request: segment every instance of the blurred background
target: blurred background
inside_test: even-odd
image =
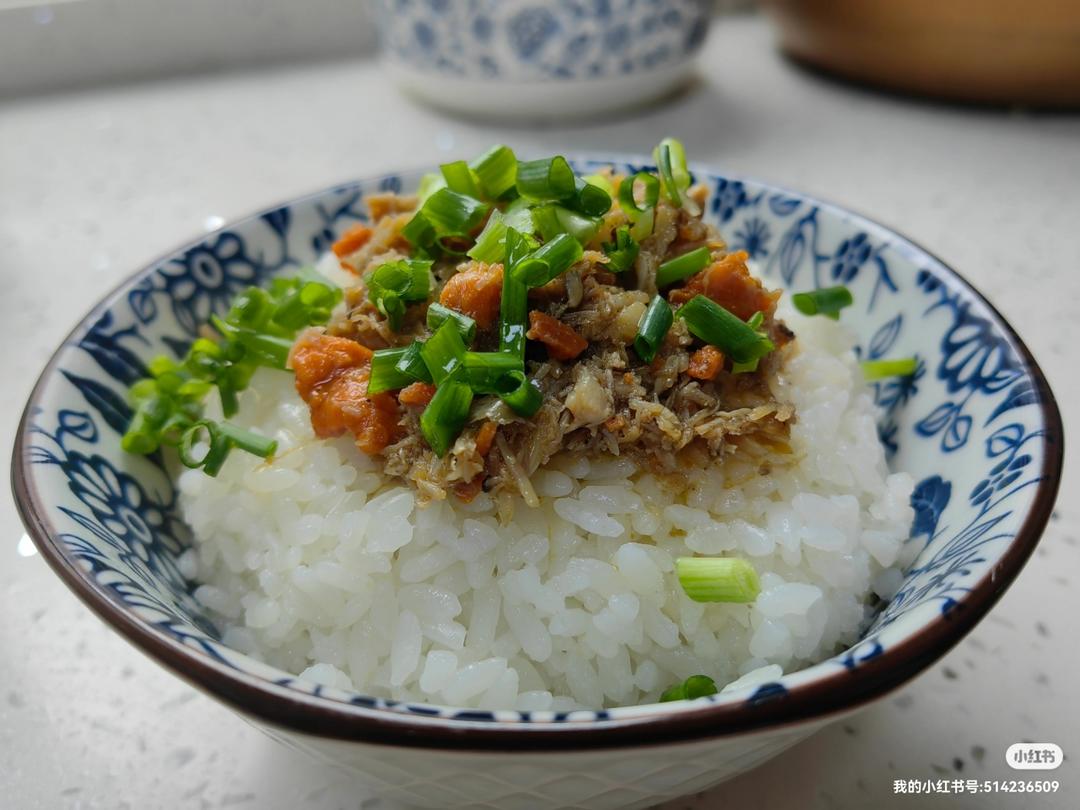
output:
[[[691,159],[820,195],[895,227],[942,257],[979,287],[1018,329],[1045,369],[1071,428],[1080,400],[1075,368],[1080,296],[1080,3],[1059,1],[924,0],[736,0],[639,3],[656,9],[631,27],[623,0],[413,0],[78,0],[56,3],[0,1],[0,325],[7,393],[0,405],[0,440],[9,448],[21,405],[56,344],[104,291],[166,250],[248,212],[343,180],[477,154],[493,142],[507,142],[520,153],[646,152],[666,134],[683,139]],[[0,804],[12,808],[137,807],[384,808],[347,777],[286,750],[145,659],[94,619],[44,566],[6,499],[0,502],[0,648],[21,654],[0,656]],[[1001,753],[1016,740],[1055,741],[1073,758],[1080,749],[1080,706],[1067,674],[1076,666],[1077,508],[1066,495],[1034,559],[988,620],[914,684],[743,777],[666,809],[912,806],[917,800],[891,792],[896,778],[1004,778]],[[1063,794],[1031,801],[1037,807],[1076,807],[1080,777],[1066,759]],[[1077,452],[1070,448],[1063,493],[1076,492]],[[1003,795],[979,798],[979,807],[1016,807]],[[482,6],[489,25],[461,13]],[[379,57],[380,23],[387,47]]]

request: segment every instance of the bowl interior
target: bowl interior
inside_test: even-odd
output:
[[[709,188],[707,214],[734,248],[747,251],[768,283],[797,290],[842,283],[852,288],[856,304],[843,315],[859,336],[858,352],[866,359],[918,357],[918,373],[873,385],[880,412],[879,432],[893,468],[910,472],[916,481],[913,542],[921,548],[898,593],[852,649],[776,683],[710,698],[711,704],[748,706],[791,695],[848,673],[874,670],[903,653],[908,667],[882,689],[912,674],[950,646],[986,610],[1027,558],[1050,511],[1060,462],[1060,421],[1045,382],[1021,343],[988,304],[941,262],[893,232],[827,203],[749,179],[699,169],[695,176]],[[350,183],[268,210],[169,254],[120,286],[78,326],[47,367],[27,408],[14,462],[17,497],[27,523],[47,558],[90,605],[150,652],[182,673],[195,665],[217,672],[227,685],[215,691],[228,698],[243,688],[343,711],[386,712],[419,718],[546,723],[569,719],[552,713],[483,712],[397,703],[311,684],[225,647],[176,563],[191,538],[176,509],[176,491],[160,457],[136,458],[120,451],[119,439],[130,413],[124,392],[154,355],[180,355],[212,312],[223,312],[238,290],[314,261],[349,225],[366,219],[365,194],[414,188],[420,172]],[[684,703],[575,713],[571,720],[633,720],[694,710]],[[575,168],[587,172],[613,161],[581,160]],[[613,162],[620,171],[643,168],[620,159]]]

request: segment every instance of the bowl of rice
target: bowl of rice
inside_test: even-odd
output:
[[[289,745],[347,769],[388,799],[423,807],[639,808],[710,786],[752,767],[912,679],[963,637],[990,610],[1033,552],[1054,504],[1062,462],[1062,420],[1044,375],[1009,323],[953,269],[903,236],[846,209],[775,185],[686,163],[679,142],[667,138],[652,156],[518,159],[507,146],[435,169],[354,181],[256,213],[163,256],[109,293],[75,328],[42,373],[24,412],[13,456],[13,492],[28,532],[59,577],[100,617],[155,660]]]

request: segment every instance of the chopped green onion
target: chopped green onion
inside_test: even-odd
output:
[[[446,178],[440,173],[427,173],[422,176],[417,188],[418,207],[422,207],[427,198],[440,189],[446,187]]]
[[[466,351],[461,359],[464,370],[464,379],[475,393],[502,393],[501,381],[508,373],[522,368],[522,358],[506,352],[478,352]]]
[[[428,260],[412,259],[401,259],[381,264],[368,275],[369,288],[379,288],[397,293],[403,300],[412,302],[426,300],[430,291],[430,270],[432,262]]]
[[[424,204],[420,212],[440,236],[451,235],[470,235],[480,224],[490,209],[490,205],[474,198],[451,190],[446,187],[433,193]]]
[[[716,346],[736,363],[749,363],[759,360],[775,348],[774,344],[765,336],[757,332],[747,323],[703,295],[697,295],[679,309],[677,316],[685,321],[691,333],[707,343]]]
[[[235,326],[256,329],[265,324],[274,308],[270,295],[267,291],[256,287],[250,287],[237,295],[224,319]]]
[[[853,297],[847,287],[841,285],[802,293],[797,293],[792,296],[792,303],[799,312],[808,316],[820,314],[835,320],[839,319],[840,310],[851,305],[853,301]]]
[[[629,219],[633,222],[656,206],[659,200],[660,188],[660,183],[657,177],[647,172],[642,171],[623,179],[618,192],[618,200],[621,207]],[[634,192],[635,186],[639,181],[642,185],[643,191],[643,206],[638,206]]]
[[[332,289],[325,284],[312,281],[293,288],[284,294],[270,318],[273,323],[293,333],[306,326],[322,323],[329,319],[332,309],[341,298],[341,289]]]
[[[398,362],[396,367],[399,372],[409,376],[414,380],[428,383],[432,383],[433,379],[421,353],[426,341],[414,340],[405,349]]]
[[[609,260],[606,266],[609,271],[616,273],[621,273],[633,266],[639,253],[640,247],[630,234],[630,229],[624,226],[616,229],[614,242],[603,242],[602,247],[603,251]]]
[[[506,253],[505,240],[507,228],[513,228],[523,233],[532,233],[536,228],[533,219],[533,212],[524,198],[520,198],[508,205],[505,211],[493,211],[484,228],[478,236],[474,246],[467,252],[468,256],[479,261],[494,263],[504,261]]]
[[[192,469],[209,466],[216,471],[212,475],[220,468],[228,454],[230,448],[220,435],[217,428],[217,424],[209,420],[200,420],[188,428],[182,435],[176,450],[183,465]],[[201,458],[194,455],[194,446],[204,431],[207,435],[207,450]]]
[[[448,320],[454,323],[465,344],[470,344],[475,337],[477,326],[475,320],[469,316],[434,301],[428,308],[426,318],[426,326],[433,332],[437,331],[442,324]]]
[[[650,303],[638,324],[638,332],[634,340],[634,348],[639,357],[647,363],[651,363],[655,357],[666,335],[675,320],[669,303],[662,297],[658,295]]]
[[[510,203],[503,212],[506,228],[513,228],[523,234],[532,234],[536,229],[533,219],[532,209],[528,200],[520,198]]]
[[[540,246],[539,241],[532,236],[523,232],[516,228],[508,226],[506,240],[506,258],[505,263],[508,268],[512,268],[526,256]]]
[[[437,236],[434,225],[428,220],[422,210],[415,214],[401,230],[401,236],[416,248],[426,250],[434,246]]]
[[[529,287],[538,287],[548,283],[559,276],[582,257],[583,251],[580,243],[570,235],[564,233],[555,237],[524,257],[511,268],[510,274],[515,275]]]
[[[613,199],[615,195],[615,190],[611,183],[610,176],[598,173],[594,173],[583,178],[584,182],[591,184],[603,190]]]
[[[749,361],[743,362],[732,362],[732,374],[749,373],[756,372],[761,358],[757,357]],[[753,330],[761,334],[764,339],[768,338],[760,332],[760,328],[764,322],[764,312],[758,311],[745,322]]]
[[[396,332],[400,330],[406,309],[405,304],[396,293],[385,291],[378,295],[374,302],[379,312],[384,316],[392,331]]]
[[[639,172],[632,176],[624,178],[620,186],[618,196],[620,206],[632,223],[631,234],[636,240],[641,240],[652,234],[656,206],[659,200],[660,188],[659,180],[653,175],[646,172]],[[642,183],[643,195],[643,206],[637,206],[634,190],[637,182]]]
[[[463,159],[455,162],[440,165],[440,170],[446,182],[446,187],[452,191],[473,198],[477,198],[481,196],[476,176],[473,171]]]
[[[867,381],[875,381],[895,376],[910,376],[916,373],[919,364],[916,357],[891,360],[879,360],[863,361],[861,365],[864,376]]]
[[[665,195],[675,207],[680,207],[682,202],[679,189],[674,179],[670,146],[663,143],[658,147],[657,162],[657,167]]]
[[[238,393],[246,388],[258,366],[285,368],[295,333],[301,326],[325,321],[343,293],[314,271],[300,270],[295,277],[273,279],[266,290],[252,287],[237,295],[224,318],[211,314],[210,323],[223,336],[220,342],[201,337],[193,341],[181,362],[165,356],[154,357],[148,365],[149,377],[134,382],[128,393],[135,410],[120,443],[127,452],[150,454],[163,445],[182,445],[187,459],[214,475],[232,446],[265,456],[273,453],[273,442],[222,422],[209,427],[202,418],[202,400],[216,386],[226,419],[238,409]],[[192,448],[198,436],[204,433],[215,442],[204,459],[192,459]],[[192,427],[201,422],[199,429],[189,434]]]
[[[228,440],[232,446],[254,455],[265,459],[273,455],[277,447],[276,441],[244,429],[227,422],[220,422],[217,426],[220,434]]]
[[[537,229],[545,240],[550,240],[563,233],[571,235],[582,245],[588,243],[596,233],[600,225],[600,217],[590,217],[556,204],[546,204],[532,208],[532,215]]]
[[[664,287],[688,277],[704,269],[709,263],[712,258],[708,247],[702,246],[679,256],[660,265],[656,274],[656,287]]]
[[[433,397],[422,413],[420,419],[421,432],[428,444],[439,457],[445,456],[461,431],[468,417],[473,397],[473,393],[470,387],[459,379],[458,374],[453,374],[439,384]]]
[[[529,249],[528,237],[524,236],[513,228],[508,228],[506,235],[506,249],[507,255],[503,279],[500,307],[500,350],[509,353],[518,358],[523,359],[526,339],[527,303],[528,289],[523,280],[510,271]]]
[[[676,571],[681,586],[688,597],[696,602],[715,602],[748,603],[753,602],[761,591],[758,576],[753,566],[746,559],[735,557],[681,557],[676,559]]]
[[[367,394],[372,395],[390,390],[398,390],[416,381],[415,377],[398,369],[398,365],[407,350],[407,347],[375,350],[371,359],[370,372],[367,387]]]
[[[231,450],[235,447],[263,458],[267,458],[273,455],[277,447],[277,442],[225,422],[217,423],[210,420],[202,419],[189,426],[182,434],[178,446],[178,452],[181,462],[189,468],[202,468],[204,473],[213,477],[219,472]],[[195,457],[193,452],[195,444],[204,430],[207,434],[208,448],[205,454],[200,458]]]
[[[680,141],[670,137],[662,140],[653,153],[656,162],[664,193],[675,207],[687,207],[693,215],[697,213],[697,206],[689,197],[683,198],[683,195],[689,187],[691,178],[687,166],[685,150]]]
[[[528,379],[521,370],[513,370],[506,373],[499,382],[497,393],[501,400],[517,414],[527,418],[533,416],[539,410],[543,403],[543,395],[534,382]]]
[[[485,198],[494,200],[499,198],[515,186],[517,178],[517,160],[512,150],[504,145],[495,145],[482,155],[474,160],[470,165],[476,175],[480,189]]]
[[[430,290],[430,261],[418,259],[402,259],[382,264],[369,273],[366,278],[369,299],[384,316],[393,331],[399,331],[404,315],[406,302],[415,302],[427,300]]]
[[[225,337],[242,345],[252,359],[260,365],[282,369],[286,367],[288,355],[292,347],[292,339],[254,331],[250,329],[232,326],[215,315],[211,315],[210,320],[212,325]]]
[[[168,418],[170,411],[170,404],[165,398],[153,397],[142,401],[136,409],[126,431],[121,440],[121,447],[127,452],[144,455],[152,453],[161,445],[161,427]]]
[[[668,702],[678,700],[689,700],[717,694],[718,690],[717,686],[713,679],[704,675],[694,675],[664,691],[660,697],[659,702]]]
[[[569,207],[587,216],[596,217],[604,215],[610,210],[612,203],[611,194],[602,187],[588,182],[580,178],[576,178],[574,196],[572,200],[567,202]]]
[[[492,263],[501,262],[505,254],[505,235],[507,226],[502,212],[494,210],[472,247],[468,250],[466,255],[478,261]]]
[[[419,352],[430,373],[433,381],[437,385],[441,385],[459,366],[466,352],[466,348],[455,324],[448,320],[424,343]]]
[[[550,158],[531,161],[518,161],[516,188],[522,196],[535,200],[566,200],[576,193],[576,176],[564,157],[556,156]]]

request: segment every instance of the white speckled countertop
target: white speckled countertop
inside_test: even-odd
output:
[[[880,96],[810,76],[777,57],[763,21],[719,20],[702,59],[703,82],[673,102],[635,117],[571,128],[485,127],[453,120],[414,106],[385,84],[374,61],[357,60],[166,80],[0,102],[0,321],[6,389],[0,405],[1,445],[10,448],[21,405],[54,346],[98,297],[129,272],[206,228],[276,201],[352,177],[474,153],[497,139],[525,149],[646,151],[669,131],[683,137],[693,158],[818,194],[892,225],[946,259],[984,291],[1019,330],[1050,378],[1070,429],[1080,404],[1075,345],[1080,344],[1080,117],[959,109]],[[0,505],[0,727],[0,806],[7,808],[387,808],[337,772],[298,757],[137,653],[80,605],[26,543],[5,484]],[[961,644],[910,686],[733,782],[666,808],[1019,807],[1018,796],[893,796],[894,778],[1011,778],[1003,752],[1015,740],[1057,742],[1067,752],[1056,797],[1027,797],[1022,806],[1040,808],[1080,806],[1080,702],[1071,679],[1080,666],[1077,616],[1080,612],[1080,511],[1074,499],[1080,462],[1075,443],[1069,450],[1061,504],[1036,555],[993,613]]]

